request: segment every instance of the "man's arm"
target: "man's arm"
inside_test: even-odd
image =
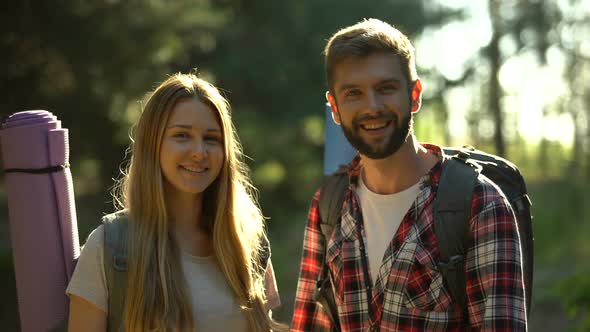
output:
[[[473,241],[468,251],[466,269],[468,306],[470,326],[478,331],[527,331],[526,310],[522,266],[521,246],[515,216],[507,200],[489,180],[484,180],[475,186],[472,208],[474,213],[470,222],[470,227]]]
[[[330,330],[331,326],[331,322],[328,316],[321,310],[317,306],[313,298],[313,295],[316,288],[316,284],[324,262],[325,249],[320,228],[319,205],[319,199],[320,191],[318,190],[314,196],[309,212],[307,225],[305,230],[300,270],[295,301],[292,325],[292,331]]]

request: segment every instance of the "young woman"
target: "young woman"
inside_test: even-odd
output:
[[[149,97],[139,120],[131,148],[132,156],[127,170],[115,190],[115,199],[122,211],[102,218],[104,223],[91,233],[83,249],[67,291],[71,301],[70,306],[69,331],[259,331],[280,330],[285,327],[272,321],[270,311],[280,303],[265,235],[262,215],[253,195],[236,132],[231,121],[228,103],[215,87],[193,75],[177,74],[164,81]],[[108,243],[116,230],[115,247],[124,248],[119,258]]]

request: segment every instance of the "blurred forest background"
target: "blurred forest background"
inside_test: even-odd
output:
[[[425,85],[424,105],[415,122],[418,139],[446,145],[470,144],[514,161],[524,174],[533,203],[535,246],[535,268],[531,331],[590,330],[590,195],[587,187],[590,181],[590,1],[584,0],[407,0],[310,0],[288,1],[266,0],[152,0],[148,1],[88,0],[84,1],[66,0],[38,1],[24,0],[5,6],[0,13],[0,117],[27,109],[45,109],[54,113],[70,131],[71,161],[81,242],[99,222],[101,215],[113,211],[109,191],[125,157],[130,127],[140,114],[140,100],[170,73],[195,71],[224,90],[233,107],[233,114],[248,160],[268,224],[276,272],[283,304],[274,315],[284,321],[290,321],[303,234],[310,198],[322,179],[324,128],[324,81],[322,52],[326,39],[340,28],[371,16],[388,21],[410,36],[416,47],[418,71]],[[18,331],[17,304],[10,243],[5,189],[3,179],[0,188],[0,330]]]

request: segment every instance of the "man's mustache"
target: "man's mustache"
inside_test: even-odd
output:
[[[361,121],[373,120],[388,121],[393,120],[397,123],[397,115],[391,112],[380,112],[376,114],[367,114],[361,115],[355,118],[354,121],[355,125],[359,125]]]

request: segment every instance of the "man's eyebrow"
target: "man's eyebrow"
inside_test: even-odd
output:
[[[378,81],[376,85],[391,83],[401,84],[403,80],[395,78],[391,77],[392,78],[386,78],[379,81]],[[358,87],[358,85],[356,84],[350,83],[346,83],[337,88],[337,92],[341,92],[345,90]]]
[[[355,84],[344,84],[340,86],[337,90],[337,92],[341,92],[345,90],[357,87],[357,85]]]
[[[388,79],[384,79],[378,82],[378,84],[390,83],[394,83],[401,84],[402,82],[402,80],[401,79],[393,78],[386,78]]]

